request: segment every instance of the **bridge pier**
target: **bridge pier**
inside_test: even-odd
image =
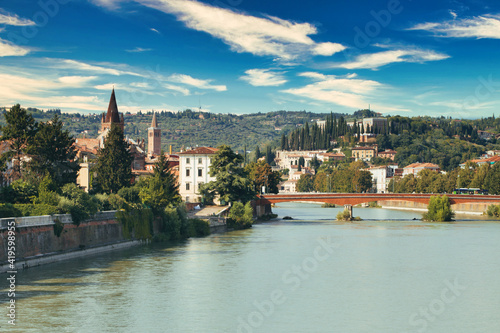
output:
[[[344,212],[348,212],[349,214],[349,219],[352,219],[353,217],[353,205],[349,204],[345,204],[344,207]]]

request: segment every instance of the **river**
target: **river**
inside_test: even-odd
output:
[[[301,332],[374,332],[387,333],[424,332],[463,333],[500,331],[500,222],[462,220],[452,223],[429,223],[413,220],[422,217],[420,213],[372,208],[354,209],[354,214],[365,221],[349,223],[332,221],[339,209],[323,208],[313,204],[285,203],[273,209],[281,216],[291,215],[295,220],[280,220],[254,225],[253,229],[224,233],[178,243],[142,246],[76,260],[50,264],[18,272],[16,291],[16,326],[8,325],[6,316],[7,284],[5,273],[0,281],[2,314],[0,321],[0,332]]]

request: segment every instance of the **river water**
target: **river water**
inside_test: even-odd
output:
[[[500,332],[500,222],[462,220],[452,223],[427,223],[411,219],[421,217],[420,213],[372,208],[354,209],[354,215],[361,216],[365,221],[349,223],[332,222],[339,209],[323,208],[313,204],[287,203],[273,209],[281,216],[289,215],[296,219],[254,225],[252,229],[226,233],[178,243],[135,247],[130,249],[28,269],[17,274],[16,303],[16,326],[8,325],[6,316],[7,286],[6,275],[2,275],[0,332],[288,332],[398,332],[441,332],[445,333]]]

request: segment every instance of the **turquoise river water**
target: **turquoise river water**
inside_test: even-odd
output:
[[[272,332],[375,332],[386,333],[431,332],[455,333],[500,332],[500,222],[458,219],[452,223],[428,223],[412,219],[421,217],[420,213],[372,208],[354,209],[354,214],[363,218],[361,222],[346,223],[333,221],[339,208],[321,208],[315,204],[286,203],[272,209],[281,217],[291,215],[295,220],[280,220],[254,225],[253,229],[224,233],[178,243],[142,246],[71,261],[50,264],[18,272],[16,278],[16,326],[8,324],[7,310],[8,276],[3,274],[0,281],[0,332]]]

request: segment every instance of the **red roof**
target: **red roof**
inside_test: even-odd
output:
[[[476,159],[470,160],[470,162],[477,163],[491,162],[495,163],[496,162],[500,162],[500,156],[496,155],[485,159]]]
[[[397,152],[393,150],[389,150],[391,149],[387,150],[377,153],[380,154],[396,154]]]
[[[217,148],[207,147],[198,147],[194,149],[179,153],[179,155],[202,155],[215,154],[218,150]]]
[[[439,169],[439,166],[437,164],[429,163],[414,163],[409,165],[405,167],[404,168],[404,169],[411,168],[435,168]]]

